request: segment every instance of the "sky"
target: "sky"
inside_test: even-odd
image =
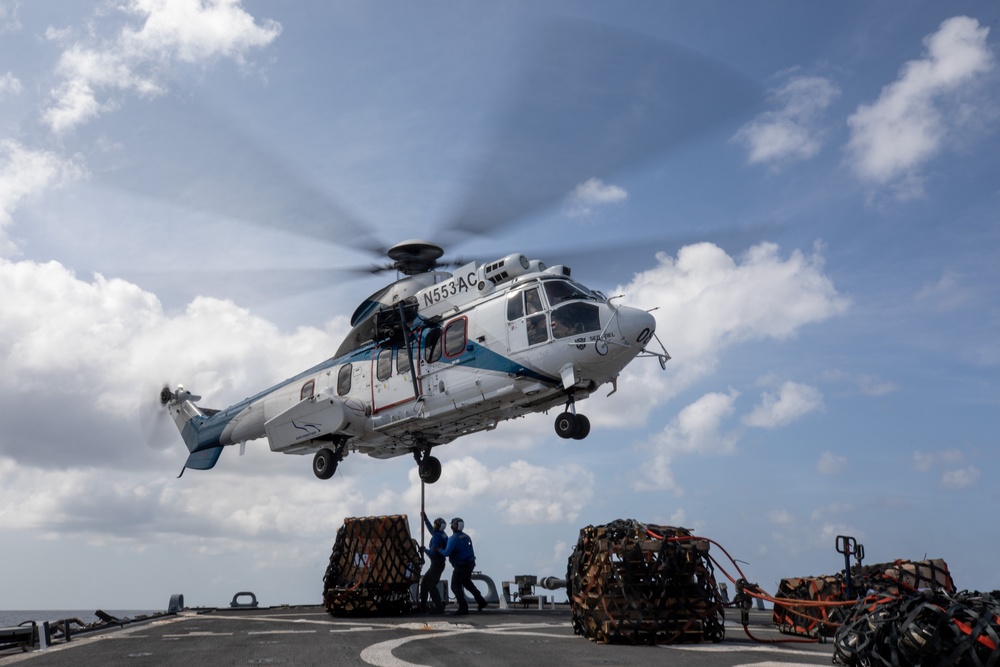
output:
[[[3,609],[164,608],[176,592],[191,606],[225,606],[238,591],[253,591],[264,605],[318,603],[333,538],[345,517],[405,513],[419,536],[420,485],[411,457],[380,461],[353,453],[328,482],[313,477],[309,458],[272,454],[263,440],[225,451],[215,469],[178,475],[188,454],[177,436],[158,427],[147,406],[164,382],[181,383],[222,409],[329,357],[340,345],[356,305],[394,277],[350,271],[382,260],[367,250],[411,238],[436,238],[454,220],[487,220],[475,233],[449,236],[448,256],[493,260],[513,252],[571,267],[579,282],[655,312],[657,334],[673,358],[665,369],[639,358],[623,372],[614,396],[602,389],[577,406],[593,423],[587,440],[559,440],[549,414],[514,420],[438,449],[443,477],[425,490],[428,515],[465,518],[482,571],[499,583],[520,574],[563,576],[581,528],[623,518],[687,528],[717,542],[738,559],[748,579],[773,592],[784,577],[830,574],[844,566],[834,540],[848,534],[865,545],[866,563],[944,557],[960,589],[997,590],[1000,537],[987,517],[997,501],[1000,380],[1000,166],[999,5],[986,2],[564,2],[147,0],[0,2],[0,568],[0,600]],[[593,130],[592,106],[543,83],[571,71],[581,90],[610,85],[602,57],[639,70],[660,58],[692,67],[649,91],[649,99],[689,102],[689,114],[671,115],[656,105],[639,108],[621,135]],[[558,35],[566,24],[593,36],[593,48],[574,51]]]

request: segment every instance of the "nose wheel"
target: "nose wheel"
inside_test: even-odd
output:
[[[554,423],[556,434],[563,439],[574,439],[581,440],[585,438],[589,435],[591,427],[589,419],[584,415],[568,411],[559,414]]]

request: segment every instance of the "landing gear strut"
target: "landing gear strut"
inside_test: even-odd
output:
[[[591,427],[589,419],[584,415],[575,413],[575,403],[570,396],[566,410],[557,416],[554,424],[556,433],[560,438],[582,440],[589,435]]]
[[[438,481],[441,475],[442,469],[442,465],[439,459],[430,455],[428,446],[421,455],[420,450],[415,450],[413,454],[418,466],[418,474],[422,482],[428,484],[432,484]]]

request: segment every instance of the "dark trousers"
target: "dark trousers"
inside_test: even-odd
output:
[[[453,565],[453,573],[451,581],[451,590],[456,599],[458,606],[460,612],[468,612],[468,605],[464,591],[468,591],[474,598],[480,607],[485,607],[487,603],[485,599],[475,586],[472,584],[471,577],[476,562],[474,561]]]
[[[439,590],[438,585],[445,566],[445,561],[443,557],[437,560],[432,559],[428,571],[423,575],[420,596],[420,603],[421,607],[425,607],[429,593],[436,610],[440,611],[443,607]]]

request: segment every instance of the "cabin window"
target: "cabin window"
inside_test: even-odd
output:
[[[411,367],[409,356],[407,349],[404,347],[397,351],[396,369],[398,374],[405,374],[410,371]]]
[[[524,315],[523,298],[523,291],[518,291],[508,295],[507,302],[507,317],[508,321],[513,321],[522,318]]]
[[[315,385],[315,380],[310,380],[301,387],[300,393],[300,401],[311,397],[314,395]]]
[[[351,364],[346,364],[340,368],[338,375],[337,391],[339,396],[343,396],[349,393],[351,388],[352,370]]]
[[[467,321],[464,317],[453,321],[446,326],[445,333],[445,355],[449,357],[454,357],[460,355],[465,349],[467,338]]]
[[[441,330],[438,328],[433,328],[428,331],[424,340],[425,349],[424,350],[424,358],[427,363],[433,363],[440,360],[442,353],[442,347]]]
[[[379,381],[386,381],[391,375],[392,368],[393,348],[383,348],[378,354],[376,362],[376,376]]]
[[[552,330],[555,339],[581,335],[586,332],[598,331],[601,329],[599,307],[593,303],[573,302],[559,307],[552,311]]]

